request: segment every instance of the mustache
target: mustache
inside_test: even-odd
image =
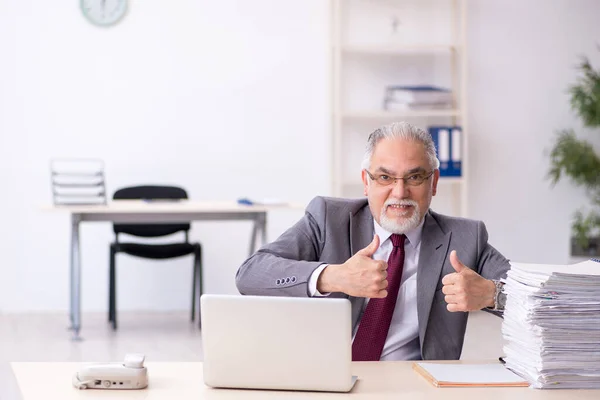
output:
[[[417,202],[413,200],[407,199],[400,200],[390,199],[391,200],[386,200],[383,207],[387,207],[391,205],[404,206],[412,206],[416,208],[418,206]]]

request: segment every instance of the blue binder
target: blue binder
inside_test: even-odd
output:
[[[430,126],[428,130],[435,144],[437,154],[440,161],[440,176],[445,177],[462,177],[462,130],[460,126]]]

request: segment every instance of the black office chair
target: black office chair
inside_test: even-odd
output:
[[[195,320],[196,304],[202,294],[202,252],[200,243],[190,243],[188,235],[190,228],[190,223],[178,224],[118,224],[113,225],[116,237],[115,242],[110,245],[109,299],[109,320],[112,324],[113,329],[117,330],[116,297],[116,279],[115,266],[116,254],[120,252],[138,257],[150,259],[169,259],[194,254],[192,293],[191,322]],[[182,199],[188,199],[186,191],[182,188],[170,186],[137,186],[119,189],[115,192],[113,199],[117,200],[130,199],[151,199],[155,200]],[[185,242],[162,244],[133,243],[119,242],[119,233],[142,237],[160,237],[170,235],[181,231],[185,232]]]

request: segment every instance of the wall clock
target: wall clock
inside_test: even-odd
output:
[[[127,12],[128,4],[128,0],[80,0],[81,9],[85,17],[93,24],[101,26],[110,26],[115,24],[120,21]]]

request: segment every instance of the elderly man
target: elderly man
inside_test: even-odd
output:
[[[439,176],[439,165],[433,141],[427,132],[407,123],[395,123],[378,129],[369,136],[362,171],[365,199],[345,199],[318,197],[311,201],[303,218],[274,242],[265,246],[244,262],[237,273],[236,282],[240,293],[250,295],[299,296],[325,296],[349,298],[352,305],[353,337],[352,353],[354,361],[430,359],[459,359],[463,344],[468,312],[484,308],[501,309],[502,285],[499,281],[509,269],[509,261],[488,243],[488,235],[483,222],[441,215],[429,209],[432,196],[436,195]]]

